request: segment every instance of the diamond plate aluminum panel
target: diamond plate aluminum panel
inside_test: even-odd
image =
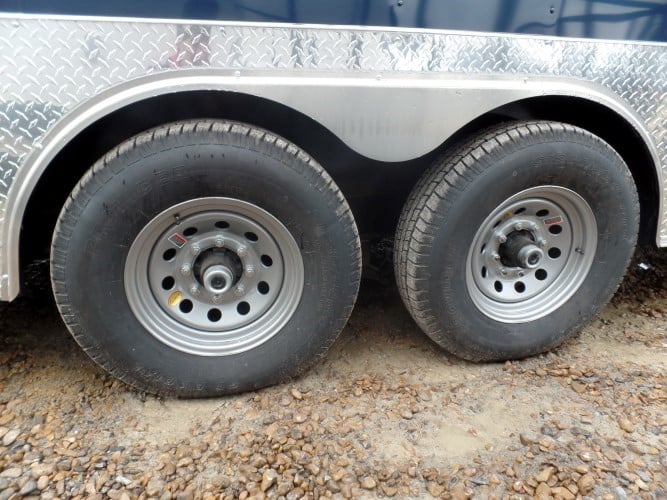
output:
[[[16,187],[13,182],[18,171],[30,167],[27,160],[30,152],[43,147],[45,137],[53,127],[67,120],[68,113],[102,92],[133,79],[157,73],[176,73],[186,68],[202,67],[229,70],[282,70],[286,74],[337,74],[348,77],[363,73],[445,75],[559,77],[594,83],[612,92],[633,109],[652,138],[661,160],[662,179],[667,179],[667,46],[658,44],[638,44],[470,33],[381,30],[377,29],[226,24],[192,25],[125,20],[47,19],[27,17],[0,19],[0,232],[5,222],[8,194]],[[661,217],[658,240],[667,244],[667,210]],[[4,242],[0,242],[0,263],[5,259]],[[667,189],[664,185],[662,207],[667,207]],[[0,296],[8,296],[3,286]]]

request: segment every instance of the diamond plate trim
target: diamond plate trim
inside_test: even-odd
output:
[[[30,167],[25,162],[30,152],[43,146],[45,135],[57,124],[67,120],[68,113],[98,94],[124,82],[151,74],[177,72],[185,68],[202,67],[230,70],[283,70],[287,73],[339,73],[347,76],[371,72],[400,74],[448,75],[564,77],[597,84],[611,91],[633,109],[653,139],[660,158],[662,179],[667,179],[667,49],[664,45],[606,42],[489,34],[359,29],[336,29],[282,25],[254,25],[232,24],[192,25],[122,20],[20,18],[0,18],[0,214],[0,233],[4,227],[8,196],[18,169]],[[667,185],[663,185],[662,215],[657,239],[667,245]],[[0,297],[7,298],[6,276],[2,276]],[[4,242],[0,241],[0,263],[5,257]]]

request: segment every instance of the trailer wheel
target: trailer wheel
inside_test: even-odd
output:
[[[343,328],[355,301],[360,278],[360,245],[357,230],[349,208],[339,189],[318,164],[295,146],[267,132],[242,124],[217,121],[195,121],[165,125],[126,141],[96,163],[77,186],[61,213],[52,245],[52,280],[59,309],[74,338],[95,361],[120,379],[146,392],[187,397],[212,396],[260,388],[299,374],[325,353]]]
[[[401,296],[416,322],[440,346],[462,358],[477,361],[516,359],[543,352],[556,346],[575,333],[604,306],[618,286],[634,250],[639,222],[638,200],[630,172],[618,154],[598,137],[570,125],[547,122],[526,122],[500,126],[487,131],[437,160],[416,186],[404,208],[395,241],[395,268]]]

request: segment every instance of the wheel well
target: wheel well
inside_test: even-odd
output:
[[[227,119],[243,122],[267,129],[300,146],[324,166],[340,187],[351,206],[361,233],[372,239],[378,233],[392,233],[402,204],[411,187],[436,153],[417,160],[395,163],[385,163],[369,159],[353,151],[325,127],[303,114],[276,102],[246,94],[216,91],[193,91],[158,96],[124,107],[98,120],[83,130],[60,151],[40,178],[30,197],[23,220],[20,241],[20,257],[21,267],[37,259],[45,259],[49,257],[51,239],[59,213],[69,194],[87,170],[104,154],[125,140],[145,130],[174,121],[199,118]],[[392,207],[388,214],[385,207]]]
[[[582,127],[601,137],[619,152],[630,168],[640,194],[641,221],[640,238],[641,243],[653,242],[658,218],[659,188],[652,157],[642,139],[625,119],[604,106],[585,99],[559,96],[532,98],[505,105],[477,118],[448,139],[436,150],[420,158],[404,162],[389,163],[372,160],[353,151],[325,127],[303,114],[276,102],[244,94],[215,91],[196,91],[162,95],[124,107],[102,118],[79,133],[54,159],[41,177],[29,200],[23,220],[20,242],[20,257],[22,267],[36,259],[48,258],[51,238],[59,212],[70,192],[89,167],[110,149],[141,131],[172,121],[196,118],[214,118],[240,121],[271,130],[303,148],[326,168],[340,187],[352,208],[363,240],[370,241],[392,238],[402,206],[415,183],[436,157],[452,145],[489,126],[511,120],[540,119],[559,121]]]

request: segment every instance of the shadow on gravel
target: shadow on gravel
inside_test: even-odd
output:
[[[12,303],[0,303],[0,367],[15,360],[24,360],[28,351],[36,366],[46,366],[54,360],[54,354],[64,363],[88,364],[95,373],[99,370],[90,362],[70,336],[60,317],[52,296],[47,261],[39,261],[31,264],[25,272],[22,294]],[[442,352],[420,331],[408,314],[394,286],[385,286],[373,281],[363,281],[356,307],[348,325],[326,360],[343,357],[346,363],[353,365],[364,357],[363,350],[378,344],[396,344],[437,357],[446,364],[461,365],[468,364]],[[667,296],[667,252],[654,249],[638,249],[626,277],[612,301],[612,307],[628,302],[639,307],[644,301]]]

